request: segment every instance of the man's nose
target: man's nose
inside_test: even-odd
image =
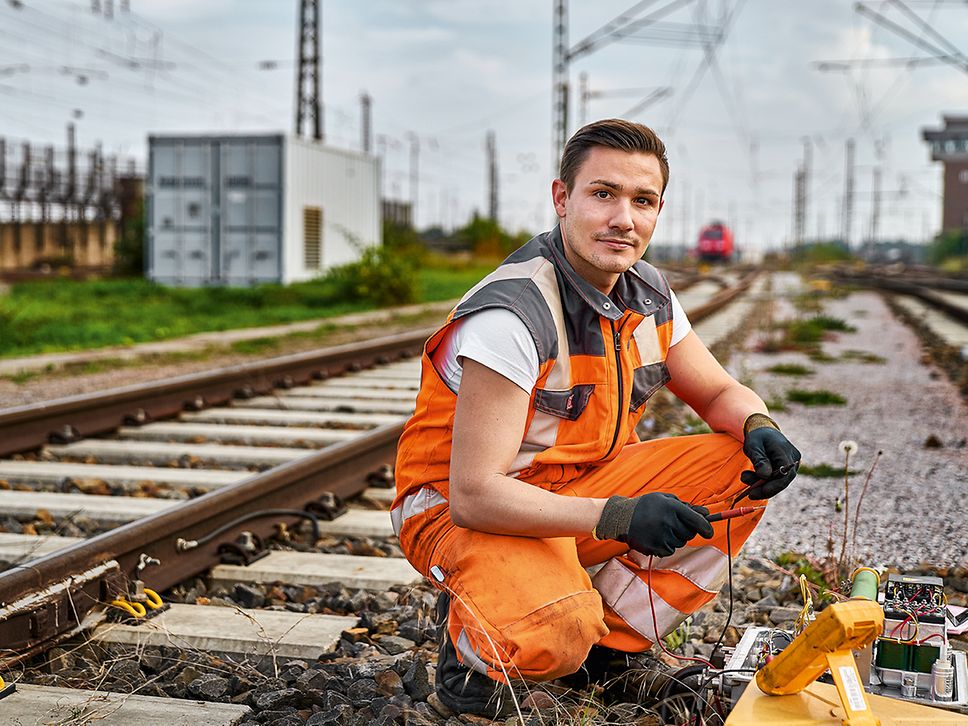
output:
[[[634,228],[631,206],[627,201],[622,200],[618,200],[613,209],[613,213],[609,223],[612,228],[624,230],[628,231]]]

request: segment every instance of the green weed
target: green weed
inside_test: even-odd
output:
[[[788,410],[785,400],[775,397],[765,401],[768,408],[771,412],[784,412]]]
[[[830,355],[818,347],[807,352],[808,357],[813,361],[819,363],[829,363],[836,362],[838,358]]]
[[[664,643],[669,650],[676,650],[680,648],[684,645],[689,642],[691,630],[692,616],[685,619],[679,626],[664,638]]]
[[[33,370],[21,370],[14,374],[2,376],[6,379],[17,385],[22,385],[42,375],[41,371]]]
[[[856,350],[846,350],[841,353],[840,357],[842,360],[859,362],[869,364],[885,364],[888,360],[881,356],[869,352]]]
[[[834,466],[829,464],[823,463],[814,466],[806,465],[801,463],[798,469],[798,474],[818,478],[839,478],[844,476],[844,469],[842,465]],[[855,470],[849,470],[848,474],[853,475],[859,472]]]
[[[816,315],[809,318],[791,321],[787,326],[786,337],[790,343],[802,345],[819,343],[824,337],[825,333],[829,331],[840,332],[853,332],[857,330],[841,319],[823,315]]]
[[[787,400],[807,406],[844,405],[847,403],[846,399],[836,393],[823,389],[816,390],[792,389],[786,393]]]
[[[791,376],[806,376],[813,375],[815,371],[805,366],[797,364],[777,364],[767,369],[768,372],[780,375]]]
[[[230,348],[233,352],[246,355],[262,354],[274,351],[279,349],[281,343],[280,338],[266,337],[238,340],[231,343]]]
[[[788,552],[782,552],[773,560],[780,566],[792,571],[796,576],[804,575],[809,582],[820,588],[819,599],[834,601],[831,591],[835,588],[828,581],[820,567],[808,557],[800,553]]]

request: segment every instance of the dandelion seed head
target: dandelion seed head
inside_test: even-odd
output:
[[[838,448],[841,453],[847,455],[851,455],[857,452],[858,448],[857,442],[853,440],[842,440],[839,444]]]

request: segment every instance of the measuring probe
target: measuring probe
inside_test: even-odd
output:
[[[766,508],[765,506],[746,506],[714,513],[706,515],[705,519],[710,523],[744,516]]]

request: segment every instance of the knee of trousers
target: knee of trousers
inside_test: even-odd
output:
[[[573,594],[527,615],[502,629],[502,635],[512,654],[509,672],[510,677],[534,681],[550,680],[573,673],[581,668],[591,648],[608,633],[600,596],[595,590]]]

